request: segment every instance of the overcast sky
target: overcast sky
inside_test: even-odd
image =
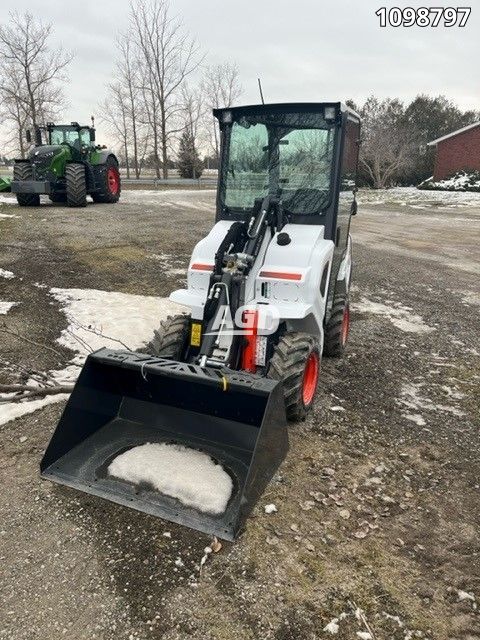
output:
[[[360,102],[373,93],[380,97],[395,96],[408,101],[419,93],[444,94],[453,99],[463,108],[480,109],[480,75],[477,70],[480,57],[480,0],[456,3],[451,0],[435,0],[434,6],[474,5],[466,28],[380,28],[375,11],[381,6],[425,6],[425,0],[244,0],[171,0],[171,11],[182,16],[185,26],[206,53],[208,62],[232,61],[238,64],[244,89],[241,103],[257,103],[259,99],[256,77],[261,76],[266,102],[341,100],[351,97]],[[69,105],[65,120],[87,121],[92,113],[99,115],[98,105],[105,96],[105,85],[109,81],[115,57],[114,40],[116,33],[127,26],[129,0],[83,0],[79,3],[60,0],[16,0],[4,3],[0,23],[5,20],[8,10],[31,11],[35,16],[54,23],[55,31],[52,44],[60,43],[75,51],[76,57],[69,69],[70,83],[65,87]]]

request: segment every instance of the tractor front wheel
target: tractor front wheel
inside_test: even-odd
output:
[[[348,294],[340,294],[335,296],[331,314],[325,330],[324,355],[331,357],[338,357],[343,354],[348,340],[350,328],[350,311]]]
[[[303,420],[312,408],[318,384],[321,359],[317,340],[309,334],[298,332],[288,332],[281,337],[275,349],[268,368],[267,377],[282,381],[284,392],[285,405],[287,417],[290,421],[296,421]]]
[[[33,180],[33,173],[31,164],[27,162],[23,162],[14,165],[13,172],[13,181],[24,181]],[[16,195],[17,201],[20,206],[40,206],[40,195],[33,193],[17,193]]]
[[[158,330],[154,330],[154,335],[152,339],[146,346],[146,352],[150,355],[167,358],[177,361],[182,361],[188,343],[190,324],[190,315],[180,314],[173,316],[168,316],[166,320],[162,322]]]
[[[109,157],[104,165],[97,167],[97,182],[99,185],[99,191],[92,193],[93,200],[97,203],[114,203],[118,201],[121,193],[121,182],[118,164],[112,157]]]
[[[70,163],[66,165],[65,173],[66,183],[66,200],[69,207],[85,207],[87,203],[86,197],[87,195],[87,191],[85,169],[84,165],[80,163]]]

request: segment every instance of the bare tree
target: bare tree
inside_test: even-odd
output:
[[[184,123],[184,127],[195,144],[197,149],[203,142],[202,135],[202,125],[206,112],[205,99],[201,87],[192,88],[185,84],[182,90],[182,118]]]
[[[208,126],[210,137],[210,144],[217,160],[219,157],[219,137],[217,124],[211,113],[212,109],[231,106],[241,97],[243,90],[239,80],[239,71],[236,64],[226,63],[208,66],[205,70],[202,81],[202,89],[205,95],[206,103],[209,111]]]
[[[20,96],[22,89],[20,80],[14,68],[10,70],[9,76],[3,78],[2,89],[0,89],[0,94],[2,98],[2,103],[0,106],[0,116],[5,123],[10,126],[10,134],[4,142],[6,147],[15,149],[19,151],[22,158],[25,156],[25,130],[28,125],[28,115],[23,108]],[[9,89],[5,92],[4,84]]]
[[[138,89],[140,82],[140,73],[133,46],[126,34],[122,34],[117,38],[116,45],[119,56],[116,62],[114,74],[115,80],[107,85],[108,89],[107,97],[101,106],[101,119],[107,126],[113,136],[122,149],[122,155],[126,163],[127,179],[130,176],[132,165],[136,179],[140,178],[139,143],[144,115],[143,99]]]
[[[418,145],[415,134],[406,125],[404,116],[405,112],[403,104],[398,99],[388,99],[380,101],[372,95],[359,110],[362,117],[362,140],[360,161],[374,188],[381,189],[391,185],[406,166],[410,163]]]
[[[137,50],[139,65],[145,72],[141,88],[146,101],[146,108],[153,135],[155,158],[161,151],[162,170],[163,178],[168,178],[168,153],[170,138],[184,127],[179,118],[182,109],[181,100],[181,89],[187,77],[195,71],[202,62],[197,45],[184,30],[182,23],[179,19],[171,16],[167,0],[137,0],[132,2],[130,15],[131,25],[130,33]]]
[[[52,25],[36,21],[30,13],[21,14],[10,12],[10,25],[0,27],[0,95],[3,102],[9,105],[7,113],[16,127],[28,125],[36,127],[43,123],[51,114],[57,111],[63,100],[63,92],[57,82],[65,79],[64,72],[74,55],[61,49],[50,50],[48,42],[52,32]]]
[[[127,112],[127,118],[131,132],[131,137],[133,157],[133,166],[136,178],[138,179],[140,175],[139,154],[139,118],[141,106],[136,97],[137,88],[140,84],[139,68],[132,51],[132,46],[128,37],[124,34],[117,39],[117,47],[122,57],[117,64],[117,74],[125,89],[128,107]]]
[[[130,176],[129,145],[129,136],[130,132],[128,120],[128,95],[120,82],[116,82],[109,85],[109,96],[102,106],[100,120],[107,125],[107,127],[115,139],[121,146],[126,168],[127,176],[128,180]]]

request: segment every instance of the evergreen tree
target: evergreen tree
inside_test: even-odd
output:
[[[187,128],[181,136],[179,147],[177,164],[180,176],[183,178],[199,179],[203,171],[203,164],[195,147],[195,142],[193,137]]]

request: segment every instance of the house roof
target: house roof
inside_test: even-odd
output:
[[[440,142],[474,128],[480,126],[480,121],[478,121],[474,123],[464,127],[446,135],[434,140],[430,142],[429,142],[427,146],[433,146]]]

